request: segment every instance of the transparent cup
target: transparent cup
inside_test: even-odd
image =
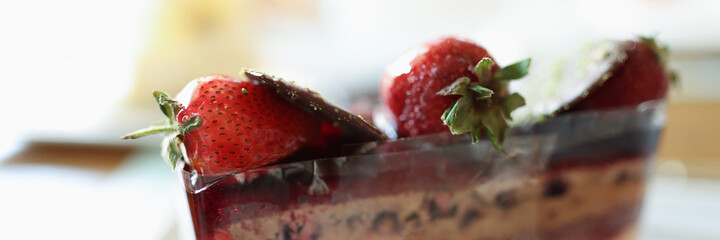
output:
[[[440,134],[347,146],[343,157],[302,161],[240,171],[220,176],[201,176],[183,166],[179,172],[186,192],[196,239],[504,239],[622,239],[631,237],[640,212],[648,171],[664,121],[664,106],[662,102],[648,102],[634,107],[566,114],[537,123],[514,127],[509,133],[504,146],[507,154],[499,153],[488,140],[473,144],[467,135]]]

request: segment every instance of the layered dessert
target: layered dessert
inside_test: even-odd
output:
[[[664,65],[664,51],[652,39],[606,42],[597,46],[592,54],[581,58],[581,64],[568,64],[571,73],[555,82],[560,86],[581,86],[562,90],[563,98],[541,114],[531,109],[542,109],[511,90],[509,83],[526,75],[530,59],[499,67],[485,49],[469,41],[450,37],[429,42],[389,66],[382,79],[381,102],[371,122],[335,106],[316,93],[274,76],[251,70],[243,70],[239,79],[218,75],[208,76],[194,81],[174,99],[156,91],[155,96],[168,120],[127,136],[133,138],[155,133],[164,133],[163,149],[166,160],[178,170],[185,187],[197,239],[570,239],[631,239],[642,202],[646,176],[663,123],[663,100],[671,77]],[[531,117],[513,122],[512,112],[524,106]]]

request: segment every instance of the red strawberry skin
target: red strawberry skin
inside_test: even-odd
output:
[[[397,127],[398,137],[406,137],[448,131],[448,126],[444,125],[441,119],[443,112],[459,99],[459,96],[441,96],[436,93],[461,77],[469,77],[472,82],[477,82],[478,78],[474,70],[477,63],[485,57],[492,58],[484,48],[470,41],[451,37],[445,37],[427,43],[411,53],[418,52],[409,62],[403,56],[389,65],[382,78],[380,91],[382,99],[391,112]],[[403,68],[407,69],[408,64],[411,70],[395,74],[394,69]],[[494,64],[491,70],[495,70],[499,67]]]
[[[266,88],[249,81],[243,81],[222,75],[212,75],[195,80],[197,82],[188,101],[182,104],[183,108],[177,115],[176,120],[181,124],[192,116],[199,116],[203,123],[183,136],[183,142],[192,165],[201,174],[219,174],[271,164],[293,153],[315,138],[319,131],[319,121],[305,112],[275,95]]]
[[[595,89],[591,90],[588,96],[570,107],[569,111],[594,110],[616,107],[626,106],[639,104],[646,101],[660,99],[664,98],[668,92],[669,82],[669,73],[653,48],[647,44],[641,41],[625,41],[626,55],[626,60],[616,68],[610,72],[610,77],[601,85]]]

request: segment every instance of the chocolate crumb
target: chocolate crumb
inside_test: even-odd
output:
[[[453,205],[446,211],[442,211],[442,210],[438,205],[435,200],[431,200],[429,204],[428,209],[430,216],[431,220],[434,220],[444,218],[454,217],[457,211],[457,205]]]
[[[358,224],[364,225],[364,221],[362,219],[360,215],[355,215],[353,216],[352,216],[347,219],[346,220],[346,226],[353,232]]]
[[[563,179],[559,178],[554,178],[547,182],[544,192],[544,196],[547,198],[552,198],[559,197],[563,195],[567,192],[569,187],[567,183]]]
[[[625,182],[629,180],[630,178],[629,173],[625,170],[621,170],[616,177],[615,182],[615,183],[620,184]]]
[[[468,209],[464,214],[461,219],[460,224],[460,229],[464,229],[466,228],[476,220],[482,217],[481,213],[478,210],[474,209]]]
[[[402,227],[395,212],[385,211],[380,211],[375,217],[372,223],[372,230],[378,233],[385,234],[398,233],[401,231]]]
[[[306,229],[306,224],[299,225],[296,230],[288,224],[284,224],[281,231],[278,235],[282,237],[278,240],[292,240],[301,239],[318,240],[322,233],[322,227],[312,224]]]
[[[517,205],[518,201],[515,195],[514,191],[506,191],[498,194],[495,199],[495,204],[499,207],[505,210],[507,210]]]
[[[416,228],[421,226],[422,224],[419,216],[417,213],[413,212],[413,213],[407,216],[404,221],[406,225],[413,226]],[[413,223],[414,221],[414,225]]]
[[[291,240],[294,232],[287,224],[284,224],[282,230],[282,240]]]

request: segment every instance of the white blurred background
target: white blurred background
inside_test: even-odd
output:
[[[708,209],[720,214],[719,194],[720,150],[713,146],[720,129],[720,93],[720,1],[706,0],[512,1],[430,0],[348,1],[312,0],[161,0],[147,1],[31,0],[0,2],[0,77],[0,102],[4,103],[0,120],[0,188],[4,189],[0,199],[0,239],[92,238],[115,227],[130,226],[135,228],[118,239],[147,239],[172,238],[175,216],[171,173],[151,153],[158,138],[129,143],[120,141],[119,136],[161,117],[150,94],[153,89],[175,94],[190,79],[213,73],[236,75],[242,67],[250,67],[293,80],[323,93],[326,98],[348,107],[353,96],[375,93],[385,64],[412,46],[443,35],[458,35],[474,39],[486,47],[501,64],[532,56],[533,62],[530,78],[541,80],[550,74],[552,63],[577,50],[585,42],[605,38],[623,39],[641,35],[653,36],[670,46],[672,66],[681,74],[681,86],[672,92],[669,109],[670,123],[662,141],[657,172],[661,178],[657,198],[651,198],[647,206],[657,208],[697,206],[697,215]],[[670,239],[720,239],[717,228],[702,223],[720,223],[720,219],[687,216],[682,221],[698,228],[693,234],[673,225],[672,213],[647,211],[646,239],[660,239],[664,236],[678,236]],[[676,204],[684,191],[694,191],[695,205]],[[49,231],[37,231],[39,223],[52,225]],[[108,151],[117,151],[118,157],[107,157]],[[86,154],[89,149],[99,149],[96,155]],[[139,217],[150,213],[154,218]]]

